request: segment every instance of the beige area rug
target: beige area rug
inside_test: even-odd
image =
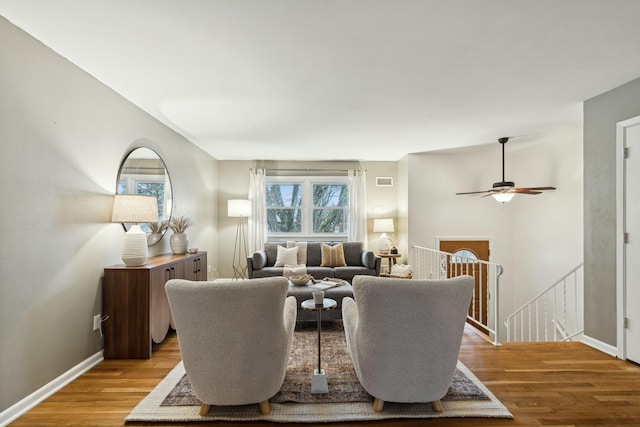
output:
[[[257,404],[236,406],[213,407],[207,416],[202,417],[198,414],[200,403],[193,394],[181,361],[143,401],[139,403],[129,415],[125,421],[161,422],[242,421],[301,422],[306,423],[360,421],[405,418],[470,417],[489,417],[512,418],[511,414],[479,380],[460,362],[449,391],[442,400],[445,412],[434,412],[430,403],[416,404],[404,404],[385,402],[383,413],[375,413],[372,409],[373,398],[364,390],[358,381],[347,351],[341,323],[323,324],[322,345],[322,359],[330,392],[326,394],[310,394],[312,372],[317,363],[317,333],[315,327],[301,326],[296,330],[289,364],[285,380],[279,393],[271,399],[271,415],[261,415]]]

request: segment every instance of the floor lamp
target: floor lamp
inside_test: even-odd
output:
[[[251,200],[230,199],[232,200],[228,200],[228,217],[238,217],[233,257],[233,280],[247,278],[247,258],[248,254],[247,247],[247,240],[244,223],[244,219],[249,217],[251,213]]]

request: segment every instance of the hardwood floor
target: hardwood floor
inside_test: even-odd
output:
[[[579,343],[517,343],[494,347],[469,327],[465,331],[459,359],[505,404],[515,417],[511,420],[474,418],[468,419],[402,420],[391,422],[324,424],[345,427],[368,424],[380,426],[529,426],[544,425],[567,426],[640,426],[640,367],[630,362],[621,361]],[[15,421],[10,426],[124,426],[124,418],[131,410],[180,360],[177,338],[173,332],[162,344],[155,346],[151,360],[112,360],[104,361]],[[197,426],[217,425],[222,426],[272,426],[277,424],[265,423],[193,423]],[[161,426],[157,424],[130,423],[126,425],[144,425]],[[173,423],[166,425],[176,427],[186,425]]]

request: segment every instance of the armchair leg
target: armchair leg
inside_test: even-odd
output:
[[[208,414],[210,410],[211,406],[211,405],[206,404],[202,404],[200,408],[199,414],[200,416],[204,416]]]
[[[440,399],[432,402],[432,406],[434,411],[437,412],[442,412],[444,411],[444,407]]]
[[[377,398],[374,399],[373,407],[373,411],[376,412],[382,412],[384,405],[384,400]]]
[[[264,415],[269,415],[270,413],[270,407],[269,400],[265,400],[265,401],[260,402],[260,413]]]

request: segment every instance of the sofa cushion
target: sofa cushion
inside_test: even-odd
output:
[[[307,242],[307,266],[320,266],[322,261],[321,248],[322,243],[318,242]]]
[[[264,250],[266,254],[267,258],[266,267],[273,267],[275,263],[277,256],[277,247],[280,246],[285,247],[285,243],[271,242],[266,242],[264,246]]]
[[[286,265],[298,265],[297,259],[298,247],[294,247],[288,249],[278,245],[277,249],[277,253],[276,260],[274,266],[277,267],[283,267]]]
[[[323,243],[321,247],[322,251],[322,258],[321,267],[329,267],[346,266],[347,264],[345,261],[344,252],[342,243],[338,243],[337,245],[331,246]]]
[[[253,271],[253,278],[261,278],[279,276],[283,276],[284,268],[285,267],[275,267],[271,266],[271,267],[268,266],[261,269]]]
[[[344,257],[347,266],[362,266],[362,256],[363,246],[362,242],[346,242],[341,245],[343,245]]]

